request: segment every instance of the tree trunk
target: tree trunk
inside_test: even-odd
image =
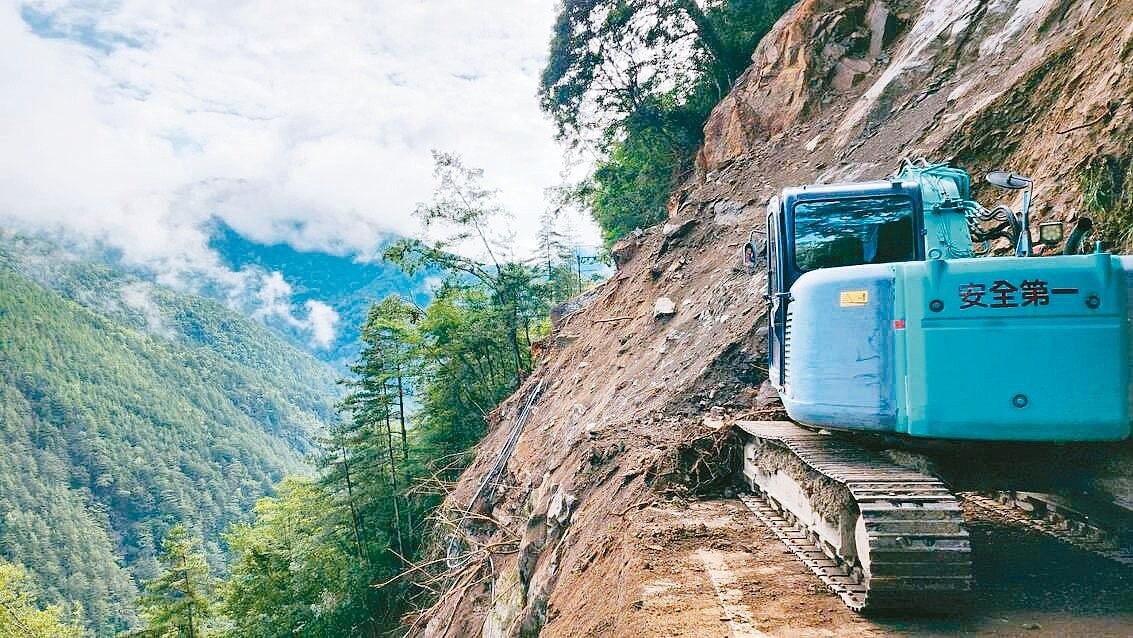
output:
[[[400,363],[395,363],[395,369],[397,382],[400,431],[402,449],[403,471],[405,472],[407,483],[409,480],[409,475],[407,433],[407,424],[405,406],[405,391],[403,382],[403,378],[400,367]],[[412,530],[414,526],[413,519],[413,512],[412,508],[407,507],[407,529]]]
[[[188,555],[181,558],[184,560],[185,578],[185,594],[191,598],[187,606],[188,616],[188,626],[187,628],[188,638],[195,638],[195,632],[193,612],[193,605],[191,597],[193,591],[191,583],[191,576]]]
[[[403,461],[408,461],[407,429],[406,424],[405,397],[403,378],[400,368],[400,362],[394,366],[395,368],[397,382],[400,431]]]
[[[513,352],[515,367],[515,387],[517,387],[522,383],[523,369],[519,345],[518,332],[518,312],[515,304],[511,304],[509,316],[508,336]]]
[[[368,554],[364,551],[363,547],[361,527],[361,520],[353,496],[353,488],[345,445],[340,447],[343,456],[342,461],[347,490],[348,502],[358,557],[369,566],[370,563]]]
[[[387,393],[387,388],[383,383],[382,394],[384,408],[384,419],[386,428],[387,450],[390,466],[391,485],[392,489],[391,500],[393,506],[399,555],[405,556],[402,534],[402,527],[400,513],[398,490],[399,483],[398,479],[392,427],[392,421],[390,413],[390,404]]]

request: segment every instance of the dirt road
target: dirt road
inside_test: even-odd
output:
[[[930,618],[862,618],[852,613],[811,574],[736,499],[657,504],[639,512],[624,523],[612,521],[608,544],[596,551],[592,562],[582,567],[585,591],[556,592],[545,636],[713,636],[741,638],[764,636],[949,636],[958,635],[1035,636],[1133,636],[1133,571],[1094,557],[1037,534],[1013,527],[983,511],[969,512],[978,587],[969,606],[950,616]],[[553,613],[557,598],[564,608],[583,612],[570,617]]]

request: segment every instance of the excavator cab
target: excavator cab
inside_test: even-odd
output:
[[[791,285],[806,272],[829,268],[919,260],[924,259],[924,243],[920,240],[924,232],[920,190],[916,183],[892,180],[850,184],[804,186],[786,189],[781,196],[772,198],[767,208],[768,247],[767,254],[768,286],[767,298],[770,306],[769,339],[769,368],[775,385],[783,384],[785,371],[783,364],[788,335],[786,331]]]
[[[992,174],[1005,187],[1023,190],[1022,219],[1003,206],[989,211],[970,199],[970,177],[959,168],[910,163],[888,180],[788,188],[768,203],[767,226],[769,377],[794,421],[821,428],[878,432],[925,438],[1047,442],[1112,441],[1129,438],[1133,396],[1130,380],[1133,342],[1129,316],[1133,294],[1133,257],[1101,253],[1034,258],[1028,219],[1031,179],[1014,173]],[[979,233],[977,220],[997,221],[1014,247],[1014,256],[979,258],[978,245],[994,235]],[[1068,377],[1058,344],[1072,344],[1079,358],[1091,364]],[[1040,229],[1040,244],[1055,240],[1055,229]]]

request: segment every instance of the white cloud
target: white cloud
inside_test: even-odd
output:
[[[298,321],[291,315],[291,303],[292,287],[284,279],[282,273],[274,271],[264,276],[256,296],[260,305],[251,313],[254,318],[267,320],[273,318],[280,318],[286,320],[294,326]]]
[[[43,0],[0,4],[0,205],[0,219],[39,229],[60,229],[101,239],[122,249],[127,260],[162,271],[171,282],[189,283],[203,271],[241,286],[246,277],[222,271],[200,226],[214,214],[255,241],[292,243],[296,248],[369,252],[383,233],[414,233],[413,204],[431,197],[431,148],[459,153],[468,165],[481,167],[515,218],[519,246],[532,249],[545,188],[558,182],[562,150],[552,142],[552,128],[538,108],[535,92],[555,12],[550,0],[461,2],[455,0],[428,2],[336,0],[318,3],[279,0],[180,3],[167,0]],[[583,236],[594,243],[592,227]]]
[[[174,335],[173,329],[169,326],[163,313],[158,305],[152,300],[150,284],[142,282],[135,282],[124,285],[119,292],[122,302],[128,307],[132,308],[140,313],[146,322],[147,330],[151,333],[170,338]]]
[[[254,295],[257,302],[251,310],[251,316],[266,323],[279,323],[309,335],[310,346],[323,350],[333,344],[337,335],[338,313],[326,303],[316,300],[307,300],[304,305],[307,314],[305,319],[295,315],[292,300],[292,287],[277,270],[269,273],[262,274]],[[247,270],[242,273],[251,276],[258,271]]]
[[[317,348],[326,348],[333,344],[336,336],[336,329],[339,319],[338,313],[325,303],[315,300],[308,300],[305,304],[307,312],[307,324],[311,333],[311,344]]]

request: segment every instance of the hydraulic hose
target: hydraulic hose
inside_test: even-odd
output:
[[[1092,219],[1085,217],[1080,217],[1077,221],[1066,242],[1062,254],[1065,255],[1074,255],[1078,254],[1084,237],[1092,230],[1093,226]]]

